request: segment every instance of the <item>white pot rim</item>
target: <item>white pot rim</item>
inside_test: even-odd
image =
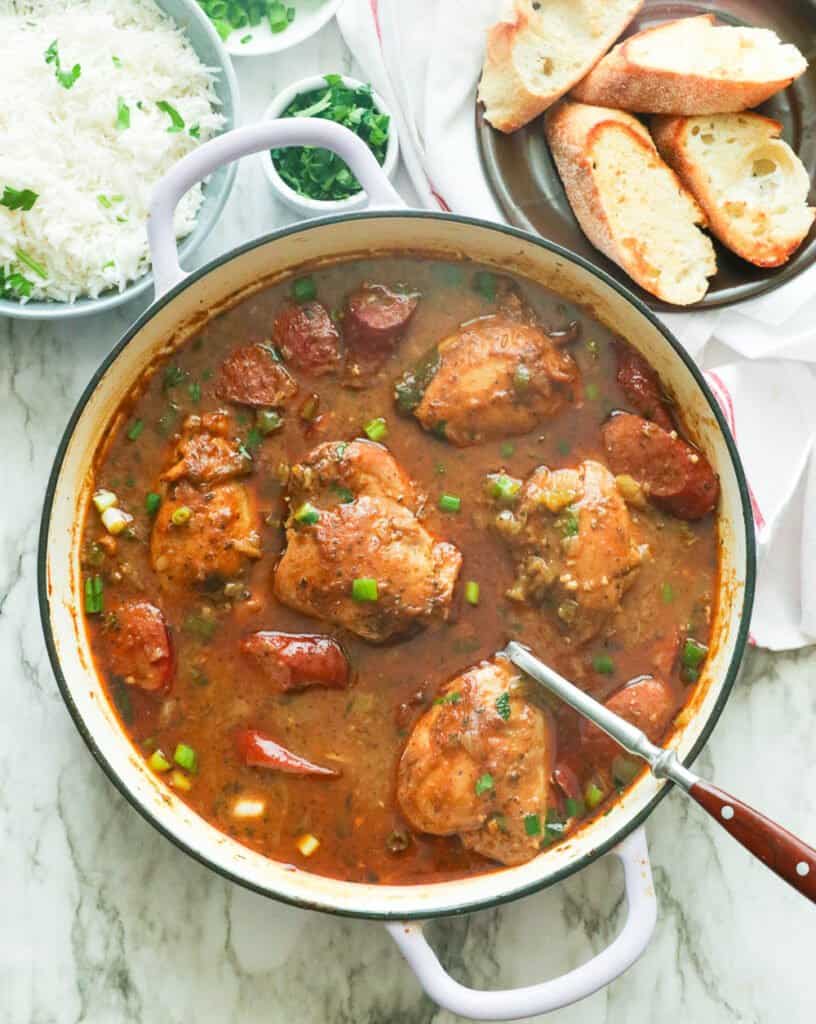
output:
[[[53,513],[64,460],[84,411],[113,364],[152,319],[162,313],[179,296],[228,263],[269,244],[297,234],[349,222],[400,219],[452,221],[461,226],[503,234],[546,249],[552,255],[594,276],[650,322],[674,357],[682,362],[700,391],[723,444],[736,483],[736,511],[730,518],[739,521],[745,546],[744,581],[740,582],[741,598],[735,602],[738,623],[713,705],[691,717],[702,723],[691,747],[681,756],[685,766],[692,764],[719,718],[734,684],[748,637],[756,571],[755,542],[749,490],[736,448],[722,413],[702,374],[674,336],[639,299],[599,268],[555,244],[514,228],[454,214],[402,210],[353,214],[282,228],[231,250],[193,272],[146,310],[112,349],[83,392],[60,441],[46,491],[38,545],[38,598],[47,651],[63,698],[86,745],[117,789],[151,825],[191,856],[218,874],[261,894],[303,908],[370,920],[405,921],[472,912],[528,896],[577,872],[613,848],[640,825],[667,793],[670,785],[645,775],[613,805],[619,823],[605,827],[603,838],[576,857],[569,854],[570,838],[527,864],[520,880],[518,868],[504,869],[475,879],[515,878],[519,884],[497,885],[490,897],[481,896],[473,878],[409,886],[392,886],[345,882],[298,871],[300,878],[312,883],[313,897],[304,894],[308,886],[282,886],[255,882],[251,862],[259,859],[286,872],[287,867],[248,850],[228,868],[213,842],[196,844],[182,816],[186,805],[178,801],[172,806],[172,825],[161,821],[155,809],[139,798],[109,760],[86,723],[64,673],[51,615],[51,572],[49,550]],[[579,839],[607,819],[595,819],[577,834]],[[411,909],[409,893],[421,893],[421,909]],[[565,851],[558,867],[554,868],[559,850]],[[190,817],[203,821],[188,808]],[[164,796],[165,804],[177,799]]]
[[[289,186],[280,175],[271,157],[271,153],[268,149],[261,156],[261,162],[268,181],[280,199],[295,211],[313,217],[351,212],[362,209],[367,201],[364,190],[342,200],[318,200],[302,195]],[[266,108],[262,117],[263,121],[277,119],[297,95],[317,90],[326,85],[326,74],[315,74],[292,83],[277,94]],[[372,88],[372,95],[377,111],[389,115],[389,137],[382,169],[385,175],[391,180],[396,170],[399,156],[399,144],[396,124],[393,114],[381,96]],[[345,84],[355,88],[368,84],[349,75],[338,73]]]

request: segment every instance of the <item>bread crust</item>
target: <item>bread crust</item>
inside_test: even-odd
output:
[[[624,111],[589,106],[565,101],[546,116],[546,136],[573,211],[582,229],[592,244],[626,271],[641,287],[665,301],[677,304],[677,299],[656,289],[652,265],[644,259],[637,246],[621,244],[614,234],[595,178],[592,157],[593,145],[605,130],[624,131],[641,150],[645,160],[662,162],[647,129],[636,118]],[[706,226],[705,213],[690,193],[688,195],[696,216],[694,222],[700,226]],[[665,172],[675,180],[678,190],[688,192],[673,170],[665,164]]]
[[[759,267],[776,267],[784,264],[801,244],[816,218],[816,209],[810,207],[810,223],[804,231],[775,240],[755,234],[749,241],[743,233],[736,230],[733,219],[714,195],[705,167],[689,153],[687,144],[691,123],[689,118],[682,116],[655,116],[650,125],[653,138],[659,152],[693,194],[707,215],[711,232],[728,248],[747,261]],[[765,126],[771,139],[780,139],[783,126],[775,120],[753,112],[741,115]],[[757,216],[757,224],[764,220],[768,223],[768,232],[772,230],[769,218],[763,214]]]
[[[485,107],[485,117],[493,127],[505,133],[516,131],[545,111],[575,85],[603,55],[630,23],[642,7],[644,0],[631,0],[621,12],[621,16],[609,30],[598,37],[595,52],[577,68],[574,73],[557,88],[541,93],[530,90],[514,59],[516,44],[527,35],[537,35],[535,20],[536,16],[530,0],[512,0],[512,8],[504,18],[488,29],[485,59],[477,97]]]
[[[634,112],[686,116],[738,112],[760,105],[773,95],[789,86],[796,76],[760,81],[737,81],[703,75],[685,73],[639,64],[632,57],[632,42],[670,29],[680,21],[691,20],[716,26],[715,15],[708,14],[692,19],[678,19],[645,30],[617,45],[572,89],[572,98],[580,102],[618,108]]]

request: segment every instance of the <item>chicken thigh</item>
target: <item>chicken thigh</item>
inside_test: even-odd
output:
[[[638,545],[629,512],[611,473],[601,464],[588,459],[575,468],[552,471],[543,465],[534,471],[522,488],[515,509],[499,512],[495,525],[514,551],[517,563],[517,579],[508,594],[509,598],[536,604],[553,601],[570,642],[580,644],[596,636],[619,606],[647,550]]]
[[[504,864],[521,864],[538,854],[543,834],[554,745],[552,726],[547,713],[526,700],[520,674],[509,661],[499,656],[469,669],[446,684],[430,709],[417,721],[398,765],[397,797],[403,813],[414,829],[436,835],[459,835],[465,846]]]
[[[410,479],[386,449],[369,441],[328,442],[315,448],[303,462],[292,468],[289,492],[290,513],[287,523],[287,548],[275,572],[274,589],[278,600],[304,613],[343,627],[372,642],[382,642],[401,635],[436,618],[446,618],[463,557],[453,545],[436,540],[416,518],[421,502]]]
[[[412,411],[423,427],[461,448],[487,440],[526,433],[542,421],[555,415],[570,401],[574,400],[580,373],[572,357],[554,344],[540,326],[502,312],[480,318],[463,325],[428,354],[416,371],[406,374],[396,386],[397,403],[403,411]]]

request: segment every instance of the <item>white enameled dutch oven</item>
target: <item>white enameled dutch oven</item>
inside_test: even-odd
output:
[[[692,705],[670,742],[686,765],[693,761],[716,722],[736,677],[747,634],[754,582],[754,538],[748,491],[740,462],[722,416],[704,380],[678,344],[642,303],[591,264],[537,237],[483,221],[406,209],[364,143],[344,128],[323,120],[289,119],[242,128],[207,143],[180,162],[157,187],[150,228],[157,299],[114,348],[84,392],[59,447],[46,495],[39,547],[39,588],[42,619],[49,653],[65,702],[91,751],[116,786],[148,821],[185,851],[224,876],[265,895],[314,910],[383,920],[428,994],[439,1004],[467,1018],[503,1020],[538,1014],[572,1003],[604,986],[630,966],[646,948],[656,920],[656,903],[642,822],[666,791],[666,784],[645,773],[606,814],[530,862],[474,878],[416,886],[380,886],[336,881],[269,860],[234,841],[197,816],[151,773],[122,730],[96,676],[83,623],[80,580],[81,509],[91,485],[92,455],[145,367],[234,302],[302,267],[398,251],[422,252],[445,260],[464,255],[504,272],[529,277],[576,303],[633,343],[656,368],[678,402],[721,479],[721,582],[711,653]],[[512,991],[476,992],[449,978],[423,936],[422,921],[437,916],[459,914],[530,895],[562,879],[609,852],[623,863],[628,915],[622,931],[606,950],[563,977]],[[263,236],[187,275],[179,265],[171,220],[177,201],[193,183],[241,156],[292,144],[327,146],[340,154],[363,185],[370,202],[367,212],[325,218]]]

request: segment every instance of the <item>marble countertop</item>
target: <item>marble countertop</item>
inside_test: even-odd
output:
[[[101,359],[146,304],[140,301],[108,314],[57,325],[0,320],[0,431],[5,504],[0,520],[0,644],[4,706],[0,721],[0,1024],[208,1022],[244,1024],[446,1024],[455,1018],[431,1005],[381,925],[321,916],[285,907],[229,884],[188,858],[150,828],[109,784],[84,746],[61,701],[45,652],[36,604],[36,545],[43,492],[56,446],[76,400]],[[816,916],[811,906],[758,864],[679,794],[673,792],[649,819],[647,829],[659,903],[658,929],[644,957],[620,980],[580,1004],[550,1016],[560,1024],[644,1024],[658,1019],[694,1023],[804,1024],[816,1018]],[[716,732],[698,762],[698,770],[816,843],[816,799],[813,728],[816,717],[816,650],[784,655],[752,651]],[[528,984],[569,970],[605,946],[620,928],[623,916],[621,871],[607,859],[549,890],[506,907],[432,925],[430,936],[443,961],[460,981],[483,988]],[[333,24],[307,43],[271,60],[238,60],[245,122],[258,117],[277,88],[307,73],[354,69]],[[257,159],[245,161],[219,226],[198,255],[200,261],[293,217],[272,199]]]

